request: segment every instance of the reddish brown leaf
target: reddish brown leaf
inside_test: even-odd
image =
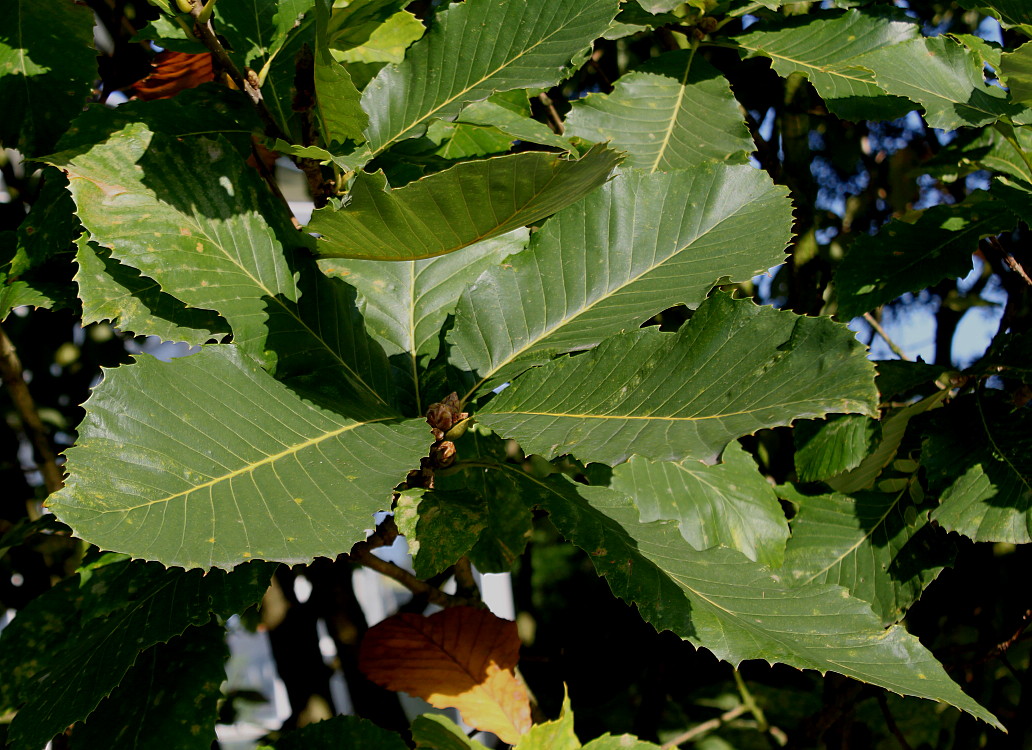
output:
[[[468,607],[453,607],[428,617],[412,614],[395,615],[367,631],[360,650],[359,667],[374,683],[421,698],[437,708],[457,708],[466,723],[480,730],[494,733],[507,743],[514,744],[531,726],[529,699],[525,687],[512,672],[518,661],[520,644],[515,623],[497,617],[487,611]]]
[[[207,53],[192,54],[166,50],[159,53],[153,61],[154,72],[132,85],[137,97],[144,100],[170,98],[180,91],[198,86],[203,83],[214,80],[214,75],[211,55]]]

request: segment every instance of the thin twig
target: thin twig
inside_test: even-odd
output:
[[[1019,277],[1029,285],[1032,286],[1032,279],[1021,263],[1010,253],[1005,249],[996,237],[988,237],[986,242],[993,250],[999,254],[1010,269],[1019,275]]]
[[[352,561],[374,570],[398,582],[414,594],[426,597],[427,601],[442,607],[461,606],[476,606],[476,602],[460,597],[450,595],[423,581],[394,563],[382,559],[373,554],[373,549],[391,545],[399,533],[392,517],[387,517],[367,539],[354,545],[349,556]]]
[[[471,563],[467,556],[463,556],[453,565],[453,574],[455,579],[457,591],[461,596],[469,598],[473,600],[480,600],[481,595],[474,576]]]
[[[1010,637],[994,646],[979,662],[985,662],[997,657],[1004,655],[1022,636],[1032,621],[1032,609],[1027,609],[1023,614],[1018,626]]]
[[[668,741],[661,746],[662,750],[672,750],[709,732],[717,729],[749,711],[743,703],[731,709],[720,716],[697,725]]]
[[[883,692],[878,692],[876,695],[877,701],[881,710],[887,726],[889,730],[896,739],[902,750],[913,750],[896,723]]]
[[[549,124],[553,131],[558,135],[563,135],[565,130],[563,123],[551,99],[546,93],[542,92],[538,96],[539,101],[545,106],[549,114]]]
[[[768,729],[768,722],[761,708],[748,688],[739,671],[736,668],[733,673],[735,683],[744,705],[757,721],[759,732],[766,733]]]
[[[47,491],[51,494],[58,491],[63,485],[63,477],[32,396],[24,379],[23,369],[14,345],[0,326],[0,375],[21,418],[23,429],[41,460],[40,468]],[[28,503],[30,520],[36,520],[41,516],[33,503]]]
[[[281,129],[264,103],[260,89],[257,83],[257,75],[251,81],[251,76],[243,75],[213,31],[210,21],[196,22],[193,29],[193,33],[211,53],[236,86],[249,97],[265,127],[268,135],[289,142],[289,137]],[[196,18],[202,9],[201,3],[194,3],[192,14]]]
[[[907,361],[912,361],[903,351],[888,335],[875,317],[871,313],[867,312],[863,317],[886,343],[892,351],[901,359]]]

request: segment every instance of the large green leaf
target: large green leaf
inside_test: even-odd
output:
[[[348,140],[360,142],[364,139],[363,132],[368,123],[368,117],[361,107],[359,92],[346,68],[331,55],[329,34],[326,27],[330,24],[331,0],[316,0],[316,20],[317,24],[314,78],[317,112],[321,124],[324,141],[327,146],[334,142],[342,143]]]
[[[446,319],[454,310],[463,289],[485,270],[500,263],[504,258],[525,248],[528,240],[528,230],[518,229],[504,235],[477,243],[461,251],[428,259],[387,263],[376,261],[326,259],[319,261],[319,266],[326,274],[344,279],[359,291],[358,304],[370,333],[383,347],[395,368],[400,389],[412,394],[416,414],[423,414],[430,402],[446,394],[424,394],[422,381],[426,364],[437,356],[440,345],[440,330]]]
[[[931,488],[940,494],[941,505],[932,513],[932,518],[948,530],[958,532],[975,540],[1021,544],[1032,543],[1032,424],[1026,409],[1015,410],[1002,399],[987,394],[966,398],[940,413],[926,434],[922,459],[927,468]]]
[[[475,740],[468,738],[463,730],[445,715],[428,713],[419,716],[411,723],[412,738],[419,750],[484,750],[485,746]]]
[[[751,456],[738,443],[730,443],[723,453],[721,465],[708,466],[697,461],[656,462],[636,456],[614,470],[610,487],[635,499],[643,523],[658,520],[676,521],[683,537],[694,549],[703,550],[719,545],[740,551],[750,559],[774,567],[781,566],[788,536],[788,525],[778,499],[769,483],[759,472]]]
[[[885,624],[897,623],[909,607],[952,559],[949,549],[928,522],[928,511],[919,509],[911,497],[909,484],[893,492],[859,492],[852,496],[841,494],[804,495],[787,486],[779,487],[779,494],[799,507],[792,521],[792,535],[785,554],[784,569],[788,574],[785,578],[791,585],[805,585],[813,582],[839,584],[848,589],[852,595],[869,603]]]
[[[945,278],[964,277],[972,268],[972,257],[979,239],[1015,228],[1018,218],[1006,204],[981,191],[956,204],[932,206],[912,221],[896,219],[883,226],[876,236],[862,235],[856,240],[839,269],[836,278],[840,318],[848,319],[891,301],[903,294],[928,287]]]
[[[487,99],[468,104],[458,116],[457,122],[492,127],[518,140],[551,146],[568,151],[573,148],[566,138],[554,134],[548,126],[530,117],[530,109],[526,91],[517,90],[492,96]],[[596,140],[604,141],[609,139],[609,135]]]
[[[613,147],[628,154],[625,165],[650,171],[694,168],[703,162],[712,160],[730,164],[746,164],[748,153],[755,148],[727,80],[692,49],[667,53],[620,77],[610,94],[595,93],[575,101],[565,122],[567,135],[580,137],[593,142],[610,141]]]
[[[619,9],[615,0],[586,0],[560,4],[545,0],[474,0],[455,5],[435,15],[429,34],[410,48],[403,63],[385,68],[362,93],[363,108],[371,115],[367,138],[375,154],[406,138],[420,135],[431,119],[455,115],[463,104],[485,98],[493,92],[522,88],[543,88],[555,84],[574,55],[604,33]]]
[[[315,250],[323,257],[342,257],[377,260],[415,260],[446,254],[480,241],[522,227],[553,214],[602,184],[621,158],[618,153],[599,146],[575,161],[547,153],[524,153],[464,163],[396,189],[388,189],[384,173],[360,173],[354,181],[347,204],[342,208],[331,206],[315,211],[308,229],[321,235]]]
[[[393,513],[400,533],[405,536],[413,563],[413,570],[417,576],[424,579],[441,573],[472,549],[491,520],[489,509],[482,499],[463,489],[427,492],[411,490],[401,493]],[[497,526],[501,526],[500,519],[494,519]]]
[[[79,267],[75,277],[82,303],[82,323],[108,321],[120,329],[139,335],[153,335],[167,341],[183,341],[197,346],[223,337],[229,332],[226,322],[211,311],[197,308],[188,308],[179,300],[163,292],[156,282],[141,275],[136,270],[113,259],[110,251],[90,241],[83,235],[77,243],[76,263]]]
[[[719,294],[707,300],[676,335],[651,329],[609,337],[597,349],[580,356],[560,358],[523,376],[477,413],[477,419],[506,437],[516,438],[525,450],[551,457],[571,452],[584,462],[619,463],[634,453],[658,460],[714,460],[731,440],[762,428],[788,424],[794,419],[813,418],[831,412],[877,413],[877,395],[874,385],[874,369],[850,331],[826,318],[806,318]]]
[[[723,280],[745,280],[781,262],[790,233],[791,207],[783,188],[774,185],[765,173],[751,168],[704,164],[691,171],[650,174],[631,169],[555,217],[533,236],[531,248],[487,272],[462,295],[456,314],[456,327],[449,335],[452,363],[477,373],[481,384],[492,387],[533,365],[549,360],[554,354],[587,348],[613,333],[634,328],[658,312],[680,303],[697,308],[713,285]]]
[[[96,54],[92,48],[94,18],[89,9],[66,0],[11,0],[5,4],[5,19],[0,30],[0,101],[4,101],[5,113],[0,120],[0,141],[5,147],[18,149],[30,156],[38,156],[51,151],[69,123],[83,107],[97,73]]]
[[[896,14],[864,13],[857,10],[849,10],[844,13],[828,13],[812,12],[788,19],[777,26],[756,26],[734,40],[752,56],[759,55],[769,57],[773,68],[782,77],[798,72],[807,77],[832,111],[846,120],[896,119],[914,107],[909,100],[889,95],[875,83],[869,69],[857,67],[868,66],[867,55],[878,50],[894,50],[903,43],[918,36],[919,30],[916,24]],[[905,70],[910,61],[901,58],[897,63]]]
[[[658,630],[669,630],[736,666],[745,659],[756,659],[825,672],[832,671],[903,694],[944,701],[1000,728],[998,720],[962,691],[927,650],[900,625],[886,629],[867,603],[852,597],[840,586],[813,583],[794,588],[737,551],[719,548],[696,552],[684,539],[674,522],[641,523],[638,509],[629,497],[607,488],[579,486],[559,476],[540,481],[521,472],[521,480],[537,486],[536,504],[547,511],[560,534],[588,553],[598,573],[606,578],[615,595],[635,604],[642,616]],[[516,468],[500,467],[500,471],[519,472]]]
[[[223,618],[239,612],[261,600],[276,566],[263,563],[243,566],[232,572],[167,570],[159,563],[123,562],[104,566],[82,580],[75,607],[67,607],[67,592],[52,603],[46,595],[33,602],[32,608],[47,611],[65,621],[64,639],[48,650],[36,649],[34,635],[15,626],[10,634],[4,630],[3,661],[31,659],[32,682],[25,685],[21,697],[23,704],[11,725],[9,740],[15,747],[42,747],[55,735],[76,721],[85,719],[119,683],[145,649],[170,640],[193,626],[208,624],[213,613]],[[18,652],[7,649],[6,638],[12,637],[11,646],[19,645]],[[59,613],[51,609],[54,602],[63,605]],[[73,591],[76,581],[73,577],[70,587]],[[45,683],[47,690],[36,688]]]
[[[986,83],[980,56],[956,40],[944,35],[938,37],[914,39],[877,50],[864,57],[859,63],[873,72],[876,83],[891,94],[906,97],[922,105],[925,111],[925,119],[929,126],[949,130],[965,126],[982,126],[1007,117],[1017,117],[1023,109],[1009,100],[1007,92],[1001,88]]]
[[[328,377],[347,382],[355,396],[382,410],[392,404],[390,372],[384,354],[368,341],[354,307],[354,292],[339,282],[323,278],[310,260],[290,246],[303,246],[308,238],[290,227],[284,206],[275,202],[255,170],[249,168],[224,140],[175,139],[150,131],[142,124],[130,124],[99,145],[70,158],[65,164],[79,216],[97,243],[110,249],[113,257],[157,282],[163,291],[192,307],[215,310],[231,325],[235,344],[282,375],[325,370]]]
[[[327,38],[331,47],[337,50],[349,50],[366,43],[375,32],[391,17],[407,4],[404,0],[352,0],[341,7],[334,7],[327,30]]]
[[[120,750],[145,750],[153,747],[154,738],[160,737],[162,750],[209,750],[216,739],[215,725],[218,714],[217,703],[224,698],[219,686],[226,679],[225,660],[229,655],[224,627],[216,622],[189,630],[165,644],[158,644],[141,653],[133,667],[119,685],[89,716],[85,724],[75,728],[76,743],[84,747],[116,747]],[[125,716],[133,716],[131,723],[125,720]]]
[[[49,499],[51,509],[81,537],[101,547],[188,568],[226,567],[251,558],[300,562],[319,556],[334,557],[365,537],[375,511],[388,509],[392,489],[426,452],[430,435],[418,422],[397,423],[381,417],[357,421],[308,403],[264,372],[232,346],[216,344],[192,356],[163,363],[150,357],[109,372],[87,403],[78,445],[69,451],[67,487]]]
[[[70,250],[74,239],[82,231],[74,212],[74,204],[67,190],[67,179],[59,170],[47,166],[42,173],[43,185],[32,204],[32,208],[18,226],[16,233],[16,245],[9,251],[0,252],[0,278],[17,276],[58,254]]]

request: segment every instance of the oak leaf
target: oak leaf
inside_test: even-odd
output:
[[[360,649],[359,666],[370,680],[391,690],[404,692],[423,699],[437,708],[456,707],[466,723],[479,730],[493,733],[508,744],[515,744],[531,726],[529,698],[525,687],[512,671],[518,661],[520,644],[515,623],[501,619],[487,611],[468,607],[453,607],[427,617],[410,613],[395,615],[376,625],[367,632]]]

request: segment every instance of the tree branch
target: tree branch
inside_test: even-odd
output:
[[[902,360],[907,361],[912,361],[903,351],[888,335],[877,319],[869,312],[866,312],[863,316],[865,320],[872,328],[885,342],[893,352]]]
[[[22,366],[14,345],[0,326],[0,375],[21,418],[23,429],[36,451],[40,461],[40,468],[47,491],[51,494],[58,491],[63,485],[63,474],[57,464],[55,455],[51,447],[47,434],[25,380]],[[40,516],[33,503],[29,503],[29,515],[32,520],[37,520]]]

